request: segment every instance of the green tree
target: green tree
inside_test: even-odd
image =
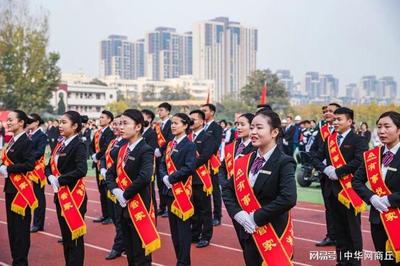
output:
[[[267,103],[270,104],[274,111],[281,112],[286,111],[289,107],[288,94],[284,86],[279,82],[279,78],[268,69],[264,70],[256,70],[249,75],[247,84],[241,89],[240,95],[242,100],[246,104],[254,108],[251,110],[255,110],[257,105],[260,103],[260,100],[262,88],[266,82],[268,87],[267,94]]]
[[[154,86],[150,86],[148,87],[142,91],[142,99],[145,101],[151,101],[155,100],[155,90]]]
[[[115,101],[110,103],[106,105],[106,109],[109,110],[115,114],[122,114],[123,112],[124,111],[129,108],[129,104],[124,100],[120,100],[122,101]]]
[[[44,14],[36,16],[32,15],[28,10],[28,5],[26,1],[20,0],[0,0],[0,76],[3,82],[0,81],[0,103],[2,108],[11,109],[19,108],[29,112],[40,112],[49,108],[49,101],[53,91],[55,91],[60,81],[60,70],[57,64],[60,58],[58,53],[47,52],[48,38],[48,16]]]

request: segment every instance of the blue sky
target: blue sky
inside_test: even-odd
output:
[[[340,79],[340,88],[350,82],[358,82],[361,76],[373,74],[378,76],[391,75],[400,83],[400,15],[400,1],[394,0],[233,0],[167,0],[148,0],[144,1],[124,0],[36,0],[34,5],[40,5],[49,11],[50,19],[50,49],[61,53],[60,66],[64,72],[83,72],[94,75],[98,75],[99,51],[99,41],[111,34],[126,34],[130,40],[143,38],[146,31],[150,31],[158,26],[166,26],[175,27],[178,32],[190,31],[194,22],[221,16],[226,16],[233,20],[259,29],[259,47],[257,64],[259,68],[282,69],[290,69],[296,81],[303,81],[305,72],[311,70],[333,74]]]

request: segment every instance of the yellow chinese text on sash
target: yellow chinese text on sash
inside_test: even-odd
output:
[[[326,140],[331,134],[329,129],[329,125],[327,123],[321,127],[320,128],[320,132],[321,138],[324,140],[322,141],[326,141]]]
[[[381,168],[381,149],[383,148],[378,146],[373,149],[364,152],[364,160],[366,173],[368,181],[370,185],[372,191],[379,196],[387,196],[391,194],[391,192],[386,185],[382,175]],[[390,208],[385,212],[380,214],[381,221],[385,229],[388,239],[386,243],[386,250],[393,252],[396,263],[400,262],[400,208]]]
[[[257,228],[256,232],[252,234],[252,236],[265,265],[273,266],[276,265],[282,266],[289,265],[293,265],[290,259],[293,253],[293,226],[290,213],[289,213],[286,227],[281,237],[278,237],[271,223]],[[261,206],[256,197],[253,190],[250,185],[248,176],[248,172],[250,165],[251,153],[237,159],[235,165],[235,173],[233,179],[237,201],[243,210],[249,213],[253,212],[261,208]]]
[[[224,150],[225,154],[225,162],[227,173],[227,179],[230,179],[234,174],[234,165],[235,151],[236,141],[233,141],[233,142],[226,145]]]
[[[363,201],[354,190],[351,185],[352,177],[352,173],[343,177],[339,177],[339,183],[341,184],[342,188],[341,192],[338,195],[338,200],[348,208],[350,209],[350,206],[353,206],[356,215],[367,209],[366,208],[366,204]],[[339,168],[346,164],[346,162],[340,150],[339,146],[337,142],[337,131],[328,137],[328,149],[331,163],[335,168]]]
[[[58,198],[61,209],[62,215],[64,217],[72,236],[72,240],[76,239],[85,234],[87,230],[86,225],[82,216],[79,210],[82,204],[85,197],[85,187],[82,177],[76,184],[71,192],[68,185],[60,186],[58,193]],[[55,159],[58,151],[61,147],[61,143],[58,143],[53,152],[50,159],[50,164],[52,175],[58,178],[60,175],[57,165],[57,163]]]
[[[111,151],[117,141],[116,139],[113,139],[109,144],[105,152],[105,156],[106,166],[107,169],[111,168],[112,164],[113,164],[113,160],[111,155]],[[115,196],[108,190],[107,191],[107,196],[115,205],[117,202],[117,200]],[[104,176],[103,178],[105,178]]]
[[[45,186],[46,182],[45,167],[45,161],[44,154],[40,159],[35,162],[35,166],[34,170],[27,173],[27,177],[34,182],[41,185],[40,186],[41,188]]]
[[[146,256],[153,252],[161,247],[161,242],[159,234],[155,226],[155,222],[153,218],[147,210],[142,198],[138,192],[127,204],[128,211],[132,222],[142,242],[142,246],[145,250],[145,254]],[[117,165],[116,171],[117,173],[116,183],[121,190],[126,190],[132,183],[132,181],[125,171],[123,163],[125,155],[129,146],[127,142],[120,150],[118,154]],[[150,201],[150,207],[152,204]]]
[[[162,133],[162,131],[160,123],[156,123],[155,126],[155,131],[156,133],[158,146],[161,148],[162,147],[166,144],[166,141]]]
[[[9,173],[9,178],[12,183],[17,190],[18,191],[11,204],[11,211],[12,211],[22,216],[25,216],[25,211],[27,206],[31,207],[30,208],[32,213],[38,206],[38,202],[34,192],[31,180],[21,173],[18,174],[14,173]],[[13,164],[7,155],[8,147],[4,147],[2,153],[1,158],[4,165],[9,166]]]

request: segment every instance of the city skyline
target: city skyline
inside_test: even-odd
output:
[[[346,84],[358,81],[363,76],[371,75],[382,76],[393,76],[396,80],[400,80],[400,51],[397,46],[400,41],[400,32],[396,29],[400,24],[400,18],[396,15],[400,9],[400,2],[387,0],[383,3],[375,1],[316,1],[264,1],[260,3],[252,0],[245,3],[234,1],[227,2],[223,1],[215,3],[210,1],[183,3],[176,1],[165,2],[150,1],[135,3],[124,1],[111,2],[105,1],[54,1],[42,0],[37,2],[50,11],[50,49],[61,52],[60,66],[64,72],[83,72],[91,74],[98,74],[98,41],[113,33],[128,36],[129,41],[143,38],[145,33],[159,26],[175,27],[178,32],[190,31],[195,22],[223,16],[257,28],[259,32],[257,68],[269,68],[274,72],[279,69],[290,69],[295,80],[301,80],[307,71],[317,71],[321,73],[333,73],[340,81],[340,94],[344,93],[344,88]],[[68,18],[73,13],[73,19]]]

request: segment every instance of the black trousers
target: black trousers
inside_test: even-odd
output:
[[[44,185],[41,189],[40,184],[40,180],[38,184],[32,181],[34,192],[38,201],[38,207],[34,210],[33,226],[35,226],[42,230],[44,229],[45,215],[46,204],[45,191],[45,187]]]
[[[371,232],[374,245],[376,251],[382,252],[384,254],[383,257],[385,257],[386,247],[386,242],[388,239],[388,237],[382,224],[380,223],[378,224],[371,224]],[[392,256],[393,260],[381,260],[379,261],[381,265],[385,266],[400,265],[400,263],[396,263],[393,256]]]
[[[332,212],[330,208],[331,207],[330,204],[327,203],[328,201],[329,196],[325,195],[327,194],[325,191],[325,182],[328,177],[322,174],[320,174],[320,180],[321,190],[323,198],[325,209],[325,217],[326,221],[327,231],[326,237],[328,237],[332,240],[336,240],[335,236],[334,225],[334,218],[332,214]]]
[[[85,254],[84,245],[84,240],[83,236],[76,239],[72,240],[72,236],[67,223],[65,219],[61,214],[61,209],[60,205],[58,201],[57,194],[55,194],[55,199],[54,201],[56,206],[57,216],[60,225],[63,242],[64,257],[67,266],[77,266],[84,265],[84,252]],[[86,196],[79,210],[83,218],[86,212],[87,208],[87,198]]]
[[[107,189],[106,185],[105,180],[100,181],[99,179],[100,173],[96,166],[95,170],[96,174],[96,181],[100,195],[100,201],[101,205],[102,217],[106,218],[110,218],[111,216],[109,212],[110,207],[108,205],[107,193]]]
[[[122,221],[122,209],[117,200],[117,203],[112,202],[109,198],[108,200],[111,207],[111,209],[110,214],[111,212],[111,217],[113,221],[115,227],[116,233],[114,239],[114,243],[112,249],[118,251],[116,252],[121,252],[125,250],[124,239],[123,241]]]
[[[177,260],[176,266],[180,266],[187,265],[191,265],[190,255],[191,241],[192,237],[191,230],[191,223],[190,219],[184,221],[171,212],[169,212],[168,218],[169,220],[171,235]],[[174,198],[168,195],[167,197],[168,210],[171,210],[171,206]]]
[[[192,236],[193,240],[205,240],[210,241],[212,237],[213,231],[212,219],[211,200],[211,196],[207,196],[203,189],[203,184],[199,185],[192,185],[192,198],[195,212],[191,219],[192,225]]]
[[[353,207],[348,208],[338,201],[337,196],[331,193],[328,199],[328,203],[330,205],[334,219],[334,227],[336,239],[336,250],[337,262],[341,264],[348,265],[361,265],[361,261],[353,258],[347,260],[344,255],[347,252],[351,252],[353,255],[356,252],[362,252],[362,247],[361,218],[360,214],[355,215]]]
[[[145,256],[145,251],[142,247],[142,242],[129,216],[129,215],[124,216],[122,211],[120,217],[121,220],[123,236],[128,261],[128,265],[132,266],[136,265],[141,266],[147,265],[150,266],[152,262],[151,255]],[[127,210],[122,210],[125,211]]]
[[[161,162],[161,157],[158,158],[156,158],[156,178],[158,190],[159,198],[159,210],[165,211],[167,207],[167,205],[166,196],[162,193],[167,190],[164,183],[163,182],[163,175],[162,177],[159,171]],[[156,209],[155,211],[157,211]]]
[[[213,174],[212,172],[211,176],[213,188],[212,196],[213,198],[213,218],[216,219],[220,220],[222,216],[222,201],[221,190],[219,184],[220,184],[219,179],[219,175],[217,174]],[[211,172],[213,171],[212,169]]]
[[[252,237],[247,238],[249,239],[241,239],[240,241],[243,245],[243,253],[246,266],[258,266],[262,265],[263,260]]]
[[[25,216],[22,216],[11,211],[11,204],[16,194],[5,193],[6,207],[7,223],[9,242],[11,251],[11,255],[13,260],[12,265],[15,266],[19,266],[28,265],[28,256],[30,245],[30,234],[31,214],[31,210],[28,206],[25,211]]]

